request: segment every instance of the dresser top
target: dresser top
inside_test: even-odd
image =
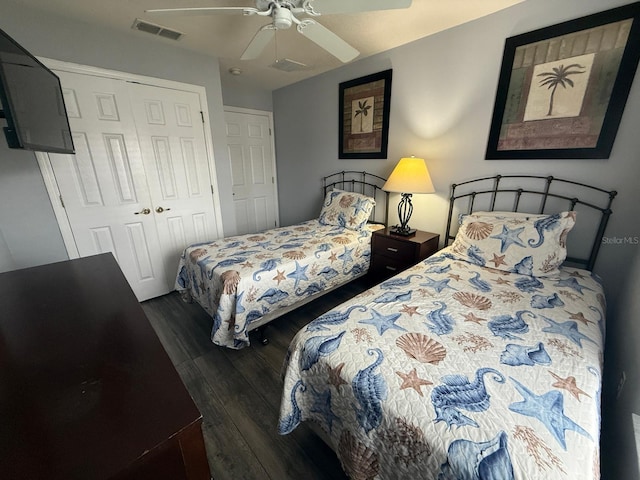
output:
[[[2,478],[108,479],[182,429],[202,418],[111,253],[0,274],[0,419],[0,470]]]

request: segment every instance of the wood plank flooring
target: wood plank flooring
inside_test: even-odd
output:
[[[196,304],[185,304],[176,292],[141,303],[145,312],[183,381],[203,416],[203,431],[211,474],[215,480],[236,479],[346,479],[336,455],[304,423],[290,434],[285,436],[277,435],[277,424],[282,388],[281,369],[288,345],[297,331],[318,316],[369,287],[367,278],[363,277],[271,322],[265,331],[270,344],[262,346],[256,332],[250,334],[251,346],[238,351],[216,346],[210,342],[211,318]]]

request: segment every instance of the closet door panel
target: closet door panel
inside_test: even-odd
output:
[[[138,140],[136,125],[131,110],[127,83],[121,80],[56,70],[62,85],[76,151],[75,155],[49,154],[51,163],[80,256],[112,252],[140,301],[164,294],[172,289],[167,282],[160,241],[154,217],[151,213],[152,201]]]
[[[145,169],[147,174],[153,206],[153,210],[162,249],[167,281],[173,284],[177,273],[178,261],[183,249],[189,244],[208,241],[218,238],[209,164],[201,112],[200,98],[196,93],[131,83],[129,87],[130,101],[135,121]]]

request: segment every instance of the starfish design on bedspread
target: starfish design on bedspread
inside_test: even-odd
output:
[[[309,265],[301,266],[296,260],[295,262],[296,266],[295,270],[287,275],[288,278],[295,278],[294,288],[297,288],[300,281],[303,280],[308,280],[308,277],[306,275],[306,271]]]
[[[584,339],[594,343],[594,341],[585,335],[579,332],[577,324],[575,321],[568,321],[559,323],[547,317],[540,315],[540,317],[546,321],[550,325],[542,329],[543,332],[563,335],[582,348],[582,340]]]
[[[512,411],[522,415],[536,418],[545,425],[549,431],[562,447],[566,451],[565,430],[572,430],[592,440],[591,435],[580,426],[564,414],[564,409],[563,404],[564,398],[561,392],[554,390],[548,392],[542,395],[537,395],[513,378],[510,377],[516,388],[522,396],[524,400],[521,402],[512,403],[508,408]]]
[[[348,384],[341,376],[341,372],[345,364],[346,363],[342,362],[334,368],[328,365],[328,383],[335,386],[337,390],[341,386],[339,385]]]
[[[525,246],[520,239],[519,236],[524,230],[525,227],[510,229],[505,225],[504,225],[501,233],[497,235],[489,237],[497,239],[501,241],[501,248],[500,253],[504,253],[511,245],[516,245],[521,247],[525,247]]]
[[[578,271],[573,271],[569,273],[570,276],[575,277],[582,279],[586,278],[583,274]]]
[[[506,265],[506,263],[504,260],[504,259],[506,255],[501,255],[499,256],[494,253],[493,255],[493,259],[488,261],[494,263],[494,267],[498,267],[501,265]]]
[[[427,282],[419,284],[422,286],[433,288],[437,293],[441,293],[444,289],[449,288],[455,290],[453,287],[449,286],[450,279],[446,279],[436,280],[430,278],[426,276]]]
[[[282,280],[283,281],[285,280],[284,271],[275,270],[277,271],[277,275],[271,279],[277,281],[278,286]]]
[[[403,308],[399,311],[402,313],[405,313],[409,315],[411,318],[414,314],[418,314],[417,309],[418,311],[418,307],[410,306],[403,304]]]
[[[563,378],[553,372],[549,370],[549,372],[557,381],[551,385],[554,387],[564,389],[570,393],[580,402],[580,394],[590,397],[586,392],[577,387],[576,378],[572,376],[566,377],[568,378]]]
[[[345,247],[345,252],[338,256],[338,260],[339,259],[343,261],[343,268],[346,267],[347,263],[349,262],[353,262],[352,253],[354,249],[348,249]]]
[[[564,279],[558,281],[553,285],[560,287],[568,287],[573,289],[582,295],[584,289],[589,290],[594,290],[581,284],[573,277]]]
[[[421,390],[421,386],[433,385],[433,382],[423,379],[418,377],[416,368],[414,368],[408,373],[404,373],[397,371],[395,372],[398,376],[402,378],[402,384],[399,389],[414,388],[422,398],[423,394]]]
[[[379,335],[383,335],[387,330],[391,329],[395,329],[403,331],[406,331],[406,329],[402,327],[395,324],[395,321],[402,315],[400,314],[382,315],[375,310],[371,308],[372,317],[368,319],[360,320],[358,323],[366,324],[375,326],[379,333]]]
[[[570,320],[576,320],[581,322],[582,324],[587,325],[590,323],[595,323],[590,320],[587,319],[582,312],[573,313],[567,310],[564,311],[569,315]]]
[[[470,312],[465,315],[462,316],[465,318],[465,322],[473,322],[480,325],[482,321],[487,321],[487,319],[481,318],[476,316],[473,312]]]

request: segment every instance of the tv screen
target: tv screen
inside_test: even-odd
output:
[[[74,153],[74,149],[59,78],[4,32],[0,29],[0,99],[7,124],[4,130],[9,147],[58,153]]]

